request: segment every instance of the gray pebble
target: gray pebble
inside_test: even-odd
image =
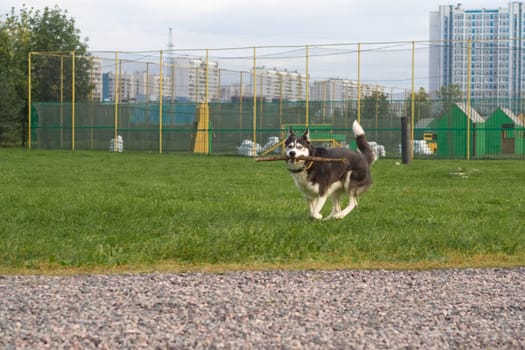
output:
[[[5,349],[171,349],[459,349],[525,349],[525,268],[508,269],[481,269],[417,271],[367,271],[363,270],[235,272],[224,274],[189,273],[173,274],[46,276],[0,276],[0,348]]]

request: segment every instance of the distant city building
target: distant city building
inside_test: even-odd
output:
[[[104,101],[113,101],[117,100],[116,95],[117,92],[116,89],[118,85],[118,101],[123,102],[133,101],[137,98],[139,90],[139,86],[136,74],[124,73],[119,74],[119,79],[117,80],[114,72],[103,73],[102,79],[103,83],[102,93]]]
[[[429,84],[430,92],[434,94],[442,87],[454,84],[458,85],[462,91],[466,92],[468,85],[469,57],[468,41],[472,40],[470,74],[471,78],[470,85],[472,99],[499,99],[519,97],[525,97],[525,56],[523,51],[525,35],[525,11],[521,2],[510,2],[507,8],[487,9],[465,9],[460,5],[441,5],[438,11],[430,12],[430,38],[431,42],[429,60]]]
[[[306,74],[299,73],[296,71],[281,70],[274,68],[267,68],[263,66],[261,67],[256,67],[256,93],[258,97],[262,97],[267,101],[276,101],[280,100],[289,101],[301,101],[306,99],[306,87],[307,81]],[[251,81],[251,87],[250,96],[253,95],[253,81]],[[253,79],[253,70],[251,74],[251,79]]]
[[[249,100],[253,99],[253,70],[249,73],[249,78],[246,83],[231,83],[220,86],[220,72],[217,62],[208,62],[208,77],[206,78],[206,62],[199,58],[173,58],[163,67],[162,88],[162,95],[165,100],[169,100],[201,102],[205,101],[207,92],[209,102],[220,101],[230,101]],[[255,71],[256,75],[256,81],[255,90],[258,100],[269,101],[306,101],[307,76],[296,71],[280,70],[275,68],[257,67]],[[159,101],[161,82],[160,75],[146,71],[119,73],[118,90],[118,98],[120,102],[139,101]],[[346,101],[358,99],[357,82],[346,79],[334,78],[326,80],[309,82],[309,101]],[[104,101],[115,101],[116,80],[114,72],[107,72],[100,75],[99,82],[100,98]],[[368,96],[375,92],[385,93],[386,87],[377,85],[361,84],[361,98]]]
[[[313,82],[313,86],[311,94],[311,100],[328,101],[339,101],[358,100],[358,85],[357,81],[347,79],[333,78],[325,80],[318,80]],[[372,95],[373,92],[378,92],[385,93],[385,87],[379,85],[361,84],[360,87],[361,91],[360,96],[361,98]]]
[[[91,58],[91,69],[89,75],[91,84],[93,88],[90,100],[93,101],[102,101],[102,75],[103,77],[102,68],[102,63],[100,59],[96,58]]]
[[[357,81],[347,79],[335,78],[330,78],[332,79],[314,81],[311,91],[311,101],[325,101],[331,103],[328,105],[324,105],[324,113],[330,114],[337,110],[345,110],[345,102],[352,101],[357,101],[359,97],[362,99],[373,94],[375,92],[385,94],[385,87],[377,85],[364,84],[360,84],[361,93],[358,96],[358,85]]]
[[[176,57],[171,60],[173,65],[167,67],[168,71],[173,70],[171,74],[174,78],[174,95],[191,101],[202,102],[206,102],[206,93],[208,96],[208,101],[218,101],[219,97],[219,73],[218,62],[212,61],[208,61],[208,68],[206,68],[206,60],[200,58]],[[208,87],[206,92],[206,84]]]
[[[208,101],[217,101],[219,97],[219,71],[217,62],[208,62],[208,70],[204,59],[196,58],[175,58],[163,66],[162,83],[162,96],[164,100],[185,100],[197,102],[204,102],[208,94]],[[119,79],[116,79],[114,71],[103,73],[101,79],[101,96],[104,101],[115,101],[116,84],[118,80],[118,100],[123,102],[132,101],[159,101],[161,93],[161,74],[144,71],[131,73],[127,72],[119,73]],[[209,86],[206,92],[206,82]]]

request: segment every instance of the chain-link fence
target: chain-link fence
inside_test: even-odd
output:
[[[300,133],[308,126],[314,141],[320,145],[353,147],[352,120],[360,120],[378,155],[386,157],[400,157],[401,117],[407,117],[415,157],[456,158],[525,158],[524,103],[521,93],[521,81],[506,82],[502,74],[493,77],[491,65],[479,64],[475,56],[477,47],[488,49],[486,44],[467,41],[454,43],[434,42],[410,42],[261,47],[124,53],[120,52],[93,52],[81,58],[73,53],[32,53],[30,57],[30,147],[61,149],[125,150],[224,154],[259,155],[278,152],[289,127]],[[428,67],[434,52],[448,46],[452,49],[461,47],[466,56],[455,68],[457,72],[449,84],[431,92],[428,88],[445,79],[434,75],[436,70]],[[512,48],[512,41],[498,43],[498,53],[503,46]],[[490,84],[495,79],[501,83]]]

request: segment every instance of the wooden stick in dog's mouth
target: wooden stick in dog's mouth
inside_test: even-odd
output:
[[[327,158],[311,156],[300,156],[295,158],[291,158],[286,156],[274,156],[270,157],[256,157],[255,160],[256,162],[267,161],[272,161],[287,160],[291,159],[304,160],[318,162],[339,162],[348,163],[347,159],[343,158]]]

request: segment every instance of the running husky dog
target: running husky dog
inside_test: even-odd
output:
[[[355,139],[360,152],[350,150],[346,148],[337,148],[329,149],[313,147],[311,141],[308,127],[301,137],[296,136],[290,127],[288,139],[285,142],[288,169],[291,173],[298,188],[304,195],[309,205],[311,218],[322,219],[321,211],[329,196],[332,202],[332,211],[325,220],[333,218],[342,219],[352,211],[357,205],[357,197],[371,186],[372,181],[369,169],[370,165],[375,161],[376,157],[366,139],[364,131],[358,122],[354,121],[352,128]],[[345,161],[333,162],[320,162],[298,159],[306,156],[343,159]],[[341,197],[346,193],[349,197],[349,202],[347,208],[341,209]]]

